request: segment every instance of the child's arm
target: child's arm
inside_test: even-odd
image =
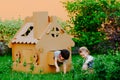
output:
[[[84,64],[83,65],[82,69],[85,70],[87,70],[88,66],[88,63],[92,61],[93,61],[93,57],[91,56],[87,57],[87,58]]]
[[[55,56],[55,62],[56,72],[59,72],[60,71],[59,67],[57,63],[57,58]]]
[[[82,67],[82,70],[87,70],[88,67],[86,63],[84,63]]]
[[[66,70],[67,66],[66,65],[66,60],[65,62],[64,60],[63,65],[64,74],[66,74]]]
[[[87,64],[93,60],[93,57],[91,56],[89,56],[85,62],[84,64]]]

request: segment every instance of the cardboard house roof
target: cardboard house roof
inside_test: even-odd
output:
[[[29,27],[33,26],[33,23],[27,23],[24,25],[25,26],[21,28],[18,32],[17,34],[16,32],[16,36],[12,39],[11,43],[18,43],[31,44],[36,44],[38,40],[34,38],[33,34],[33,30],[31,30],[29,34],[25,36],[23,36],[23,32],[24,34],[27,30],[28,28],[29,30]]]
[[[57,17],[53,16],[50,18],[46,12],[42,12],[42,13],[41,12],[37,13],[36,12],[34,16],[34,13],[32,17],[28,17],[25,19],[25,23],[24,24],[18,31],[15,35],[13,39],[10,41],[9,46],[9,47],[13,46],[11,45],[15,43],[22,44],[37,44],[41,38],[45,35],[50,33],[54,26],[53,27],[54,23],[56,23],[58,24],[56,24],[59,29],[63,32],[65,32],[59,24],[57,22]],[[35,26],[44,26],[40,28],[35,28],[37,27]],[[74,43],[71,39],[70,37],[69,40],[70,38],[69,42],[70,40],[73,44],[74,46]],[[41,19],[39,17],[43,18],[40,20],[42,21],[38,21]],[[37,14],[37,16],[35,15]],[[44,21],[45,20],[47,21]],[[35,30],[36,29],[36,32]]]

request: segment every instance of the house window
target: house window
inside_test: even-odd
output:
[[[28,36],[31,31],[33,30],[33,26],[30,26],[25,33],[20,36]]]
[[[60,32],[59,28],[55,27],[53,27],[53,29],[51,31],[51,36],[54,37],[54,38],[59,36],[59,30]]]
[[[60,31],[59,30],[56,26],[56,31]]]

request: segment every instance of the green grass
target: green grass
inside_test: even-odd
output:
[[[54,73],[42,74],[33,74],[21,72],[12,71],[11,67],[12,63],[12,61],[11,56],[1,56],[0,59],[0,80],[73,80],[72,75],[74,74],[72,73],[71,72],[71,71],[66,74],[63,74],[63,72],[58,73]],[[76,55],[74,56],[73,57],[73,63],[76,62],[76,61],[79,57],[80,56]]]
[[[12,63],[12,61],[11,56],[1,56],[0,59],[0,80],[120,80],[120,67],[119,69],[120,63],[120,56],[119,54],[117,55],[93,55],[95,59],[94,64],[94,71],[95,72],[91,73],[88,71],[82,71],[81,68],[83,63],[83,59],[78,55],[73,55],[72,58],[72,63],[73,67],[70,71],[65,74],[63,74],[63,72],[56,73],[40,74],[33,74],[21,72],[12,71],[11,67]]]

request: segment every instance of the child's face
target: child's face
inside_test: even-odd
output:
[[[80,53],[80,56],[84,58],[86,58],[86,55],[84,53]]]
[[[80,56],[84,58],[88,57],[87,56],[87,53],[83,51],[79,51]]]
[[[64,58],[60,55],[59,57],[61,61],[64,61]]]

